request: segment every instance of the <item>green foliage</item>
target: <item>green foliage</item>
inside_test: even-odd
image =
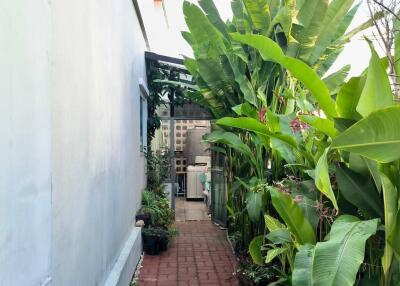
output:
[[[381,163],[388,163],[400,159],[400,129],[398,128],[400,125],[400,106],[394,106],[382,109],[381,109],[372,113],[365,118],[359,121],[333,139],[331,147],[334,148],[358,154]]]
[[[156,193],[163,196],[164,189],[164,185],[166,180],[169,176],[169,153],[167,149],[163,149],[156,152],[150,150],[146,153],[147,165],[147,188],[151,191]]]
[[[302,247],[296,256],[295,265],[295,269],[293,273],[293,285],[307,285],[340,286],[351,286],[355,284],[358,269],[364,259],[364,255],[366,240],[376,232],[378,223],[377,219],[366,221],[361,221],[357,218],[352,216],[345,215],[337,218],[333,224],[327,240],[323,242],[319,242],[314,246],[308,246]]]
[[[370,214],[371,217],[376,217],[383,218],[383,207],[382,200],[380,199],[378,191],[369,176],[364,176],[350,169],[344,164],[340,164],[340,167],[336,167],[336,175],[339,188],[340,192],[348,202],[359,208],[365,213]]]
[[[169,202],[168,198],[164,195],[160,195],[150,191],[144,191],[142,194],[142,205],[140,213],[145,214],[149,214],[151,218],[151,224],[154,226],[162,227],[167,229],[171,226],[174,221],[175,217],[174,211],[169,207]]]
[[[320,79],[315,71],[305,63],[300,60],[291,57],[285,56],[279,45],[269,38],[259,35],[247,35],[233,34],[233,39],[256,48],[260,53],[263,59],[267,61],[272,61],[277,63],[288,70],[292,75],[303,83],[305,87],[307,87],[315,97],[321,108],[326,114],[332,117],[336,115],[334,101],[331,99],[329,91],[324,82]]]
[[[326,148],[324,152],[320,158],[319,159],[315,169],[315,183],[318,189],[331,200],[335,208],[338,209],[337,201],[333,192],[330,180],[329,168],[328,159],[329,148]]]
[[[182,94],[191,87],[180,82],[180,76],[181,72],[178,68],[165,64],[154,61],[147,61],[146,66],[147,64],[146,70],[147,80],[149,91],[149,96],[147,99],[148,119],[147,124],[147,139],[148,141],[147,146],[151,147],[151,142],[154,137],[156,130],[160,128],[161,124],[161,120],[157,113],[157,109],[161,106],[168,104],[166,98],[174,100],[174,104],[178,106],[183,104],[188,101]]]
[[[232,0],[233,19],[224,23],[211,0],[202,0],[199,7],[185,1],[184,12],[189,31],[182,34],[193,49],[194,58],[184,61],[198,87],[186,95],[209,109],[215,118],[214,132],[203,138],[225,155],[228,196],[227,207],[230,219],[229,232],[234,235],[237,254],[249,253],[257,268],[255,276],[260,275],[259,269],[277,269],[267,280],[272,285],[351,285],[377,277],[379,285],[390,286],[398,274],[400,243],[399,219],[400,159],[400,109],[394,102],[386,71],[385,60],[379,59],[373,48],[369,68],[361,75],[346,82],[349,66],[321,79],[337,58],[346,42],[359,31],[371,26],[373,21],[369,20],[348,33],[348,28],[359,6],[354,0],[338,0],[258,1]],[[378,218],[382,219],[378,232]],[[382,15],[375,15],[375,20]]]
[[[273,205],[296,239],[299,244],[315,244],[315,234],[313,229],[309,222],[305,217],[303,211],[293,199],[275,189],[272,188],[270,189],[272,200]]]
[[[372,55],[369,66],[365,85],[361,94],[359,102],[356,109],[364,118],[371,113],[382,108],[389,107],[393,105],[393,97],[390,85],[388,76],[385,70],[385,68],[373,47],[371,42],[370,44],[369,42]]]
[[[261,251],[261,249],[264,243],[264,236],[262,235],[256,237],[250,242],[249,249],[250,256],[251,256],[255,264],[260,265],[264,264],[263,263],[263,257]]]

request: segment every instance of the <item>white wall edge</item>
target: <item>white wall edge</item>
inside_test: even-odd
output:
[[[108,277],[104,285],[105,286],[127,286],[130,284],[131,280],[141,256],[142,248],[141,227],[134,227],[125,243],[124,247],[121,252]]]
[[[147,85],[144,81],[143,78],[139,78],[139,83],[140,91],[141,91],[143,96],[146,98],[148,98],[150,93],[149,92],[148,87],[147,89]]]

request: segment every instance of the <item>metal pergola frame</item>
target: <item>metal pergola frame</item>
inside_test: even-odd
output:
[[[173,101],[169,103],[169,116],[160,116],[160,120],[169,121],[169,130],[170,148],[169,152],[170,174],[170,179],[168,183],[171,183],[172,187],[171,192],[171,207],[175,210],[175,185],[176,177],[175,154],[175,120],[210,120],[212,119],[211,115],[207,116],[175,116],[174,103]],[[182,59],[161,55],[151,52],[145,52],[145,61],[153,61],[160,62],[164,64],[172,66],[180,72],[186,75],[191,75],[184,66],[184,62]]]

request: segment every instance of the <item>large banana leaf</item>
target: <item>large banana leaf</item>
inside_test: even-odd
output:
[[[356,110],[365,82],[365,77],[353,77],[345,84],[341,88],[337,96],[336,103],[336,107],[338,114],[341,118],[352,119],[358,120],[362,117]]]
[[[299,119],[304,122],[315,128],[317,130],[331,137],[335,137],[338,133],[338,132],[334,126],[334,122],[330,120],[315,116],[307,115],[299,115]]]
[[[306,59],[306,55],[309,53],[313,46],[311,45],[317,36],[321,26],[325,14],[328,7],[328,1],[314,0],[306,0],[299,8],[299,12],[297,17],[299,24],[293,26],[293,35],[296,41],[290,42],[288,48],[288,55],[304,60]]]
[[[383,203],[372,181],[367,177],[365,177],[351,170],[345,165],[341,163],[340,167],[336,167],[336,176],[340,192],[344,197],[348,201],[354,205],[359,209],[366,211],[374,217],[378,217],[383,218]]]
[[[207,16],[212,24],[227,38],[229,37],[229,36],[226,25],[225,24],[221,18],[213,0],[199,0],[199,4],[202,9],[207,13]]]
[[[185,18],[185,20],[191,34],[193,42],[192,45],[194,52],[196,58],[201,58],[206,59],[210,57],[216,59],[221,54],[225,53],[226,49],[221,32],[217,29],[212,24],[203,12],[199,7],[186,1],[183,4],[183,11]]]
[[[394,106],[371,113],[369,116],[361,120],[333,139],[331,147],[358,154],[379,162],[386,163],[400,159],[400,106]]]
[[[349,20],[346,16],[354,1],[355,0],[333,0],[329,5],[322,22],[320,28],[317,38],[315,40],[312,51],[309,58],[305,61],[312,65],[323,55],[328,46],[335,40],[335,36],[337,36],[339,28],[343,29],[341,26],[344,19],[346,19],[345,24],[349,25],[352,19],[352,16]]]
[[[335,105],[334,102],[330,96],[330,92],[325,84],[318,76],[315,71],[303,62],[297,59],[285,56],[279,45],[269,38],[259,35],[243,35],[235,33],[232,34],[232,38],[237,41],[246,44],[255,48],[259,51],[264,60],[276,62],[288,70],[289,70],[292,75],[303,83],[306,88],[309,89],[316,99],[322,109],[326,115],[333,117],[336,115]]]
[[[397,256],[400,256],[400,213],[400,209],[399,209],[396,214],[394,218],[394,222],[389,232],[387,239],[387,241],[390,245]]]
[[[364,118],[371,113],[382,108],[388,107],[393,105],[393,95],[391,89],[390,83],[384,66],[378,55],[372,45],[370,42],[371,58],[369,65],[367,77],[365,85],[360,97],[359,102],[356,109]]]
[[[384,201],[385,225],[385,239],[390,241],[389,236],[394,227],[400,222],[397,221],[398,207],[398,191],[389,178],[385,173],[381,173],[381,178]],[[393,249],[390,243],[386,243],[384,250],[384,254],[382,258],[382,263],[384,275],[388,276],[393,257]],[[397,242],[399,239],[397,236]]]
[[[338,209],[338,207],[336,199],[331,186],[329,171],[328,164],[328,159],[327,157],[329,152],[329,148],[327,148],[319,159],[315,170],[315,183],[317,187],[326,197],[330,199],[336,209]]]
[[[315,252],[315,246],[307,244],[300,247],[298,253],[296,254],[294,268],[292,275],[292,285],[305,286],[314,286],[313,271],[314,265],[313,267]]]
[[[266,0],[244,0],[244,2],[253,24],[256,29],[262,31],[266,32],[268,30],[271,20],[269,7],[268,2],[270,1]]]
[[[323,242],[319,242],[314,246],[305,246],[300,249],[296,256],[295,263],[295,267],[292,278],[294,285],[343,286],[353,286],[356,280],[356,276],[359,268],[364,259],[365,248],[366,240],[376,232],[378,224],[378,219],[362,221],[355,217],[347,215],[343,215],[336,219],[333,224],[327,241]]]
[[[217,121],[218,125],[237,128],[254,132],[263,136],[275,138],[280,140],[290,145],[290,146],[297,147],[297,143],[291,136],[279,133],[270,132],[267,126],[259,121],[253,118],[246,117],[234,118],[230,117],[226,117]]]
[[[249,161],[254,165],[258,164],[257,163],[255,158],[254,155],[251,150],[240,138],[240,137],[235,134],[230,132],[220,131],[215,131],[205,135],[203,138],[206,141],[210,143],[219,143],[224,144],[248,157]]]
[[[393,25],[394,27],[394,57],[395,67],[395,71],[397,78],[397,84],[400,84],[400,39],[400,22],[399,20],[395,18],[394,21]]]
[[[289,196],[282,193],[275,188],[271,188],[270,191],[272,200],[272,204],[296,239],[299,244],[315,244],[316,240],[315,235],[313,228],[310,223],[306,219],[302,210],[293,199]]]

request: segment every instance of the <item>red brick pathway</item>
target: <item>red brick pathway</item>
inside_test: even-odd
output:
[[[235,259],[231,252],[229,245],[226,239],[226,232],[220,229],[209,221],[188,222],[178,222],[175,224],[179,233],[171,247],[165,252],[158,256],[153,256],[145,255],[143,262],[143,267],[140,273],[139,280],[139,286],[161,286],[199,285],[210,286],[224,286],[239,285],[233,273],[235,268]]]

